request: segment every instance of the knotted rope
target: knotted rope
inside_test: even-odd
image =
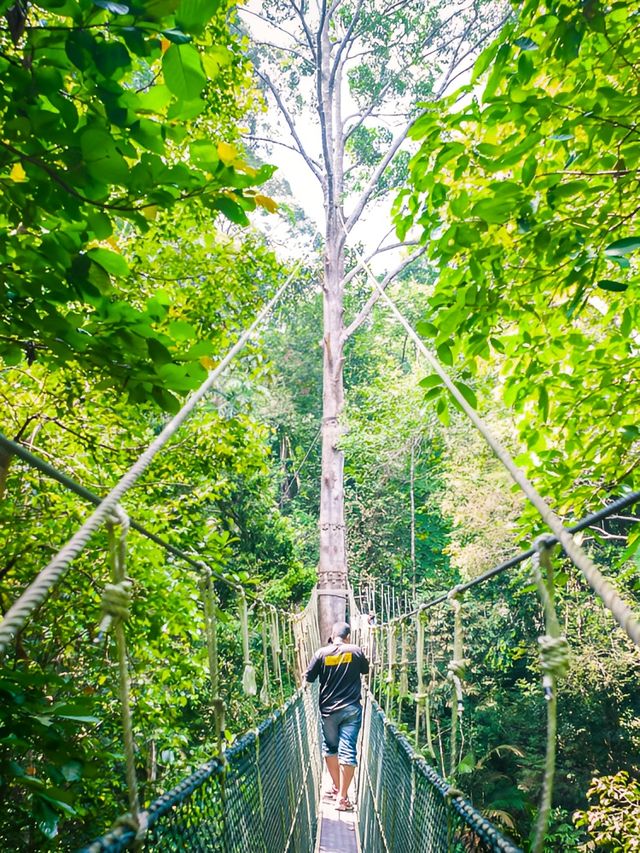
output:
[[[386,697],[385,713],[389,717],[392,700],[392,690],[394,679],[394,670],[396,666],[395,623],[390,623],[387,632],[387,638],[388,646],[387,650],[388,656],[386,683],[387,690]]]
[[[270,626],[271,632],[271,646],[273,670],[278,686],[282,702],[284,703],[284,690],[281,665],[280,659],[282,652],[280,637],[279,618],[276,610],[272,607],[271,612],[271,622]]]
[[[267,624],[268,617],[266,609],[263,605],[261,609],[261,622],[263,669],[263,681],[260,693],[260,700],[266,707],[271,705],[270,687],[269,683],[270,679],[268,657]]]
[[[243,689],[246,695],[253,696],[257,693],[255,670],[251,662],[250,653],[248,614],[247,599],[243,590],[240,595],[239,612],[242,639],[244,668],[242,681]]]
[[[557,705],[556,686],[557,680],[565,675],[569,667],[569,646],[565,637],[561,636],[560,626],[555,609],[554,596],[554,581],[551,555],[554,545],[549,542],[549,536],[540,536],[534,543],[535,552],[532,558],[532,572],[543,607],[546,630],[546,634],[538,638],[543,678],[543,686],[547,707],[547,731],[545,761],[541,799],[531,849],[533,853],[542,853],[549,816],[551,808],[555,770],[557,727]],[[546,570],[546,581],[542,578],[541,567]]]
[[[454,626],[453,657],[448,666],[447,678],[452,684],[451,736],[450,741],[450,774],[452,779],[455,775],[458,763],[457,746],[459,722],[464,710],[462,682],[465,677],[465,673],[467,662],[463,656],[462,611],[461,590],[456,586],[449,592],[448,598],[454,612]]]
[[[430,698],[429,690],[425,689],[424,676],[425,625],[426,614],[420,611],[415,614],[416,636],[416,657],[417,691],[414,697],[416,705],[415,741],[417,750],[420,746],[420,718],[424,715],[426,744],[427,750],[431,756],[435,758],[435,752],[433,746],[431,729]]]
[[[99,631],[112,630],[115,635],[119,675],[118,690],[121,708],[126,777],[129,805],[129,814],[120,819],[119,824],[130,824],[136,831],[136,837],[138,841],[142,839],[146,830],[146,815],[140,813],[135,762],[135,748],[130,700],[130,680],[128,666],[125,627],[125,623],[129,617],[132,586],[131,581],[126,578],[126,550],[129,522],[128,515],[117,505],[107,521],[109,544],[109,559],[113,583],[106,584],[101,603],[103,615]],[[118,526],[120,533],[115,533]]]
[[[203,601],[204,618],[210,681],[210,702],[214,718],[215,736],[219,754],[223,753],[224,741],[223,734],[225,723],[225,711],[224,702],[219,693],[219,670],[217,628],[217,600],[213,584],[213,576],[211,571],[207,566],[202,566],[203,572],[201,579],[201,589]]]

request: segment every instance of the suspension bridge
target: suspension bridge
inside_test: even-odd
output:
[[[4,654],[100,527],[108,528],[112,580],[104,587],[102,631],[114,634],[118,665],[118,694],[121,708],[128,810],[103,837],[86,842],[84,853],[140,849],[282,853],[300,851],[387,853],[417,849],[432,851],[518,851],[518,847],[472,805],[454,784],[465,701],[464,594],[528,559],[546,627],[540,639],[541,699],[547,710],[547,735],[537,823],[530,850],[541,851],[552,801],[555,758],[557,700],[556,685],[568,667],[568,649],[554,606],[552,551],[558,543],[588,581],[596,595],[637,647],[640,643],[640,624],[629,606],[572,535],[640,500],[640,492],[626,495],[569,529],[564,526],[476,414],[382,289],[381,293],[418,347],[543,518],[551,532],[537,539],[531,548],[469,582],[403,612],[381,614],[361,613],[363,591],[348,591],[348,608],[354,641],[362,645],[373,664],[374,679],[365,688],[359,764],[355,784],[356,813],[352,816],[338,813],[323,801],[317,697],[301,683],[301,673],[315,650],[322,645],[318,622],[318,596],[323,590],[314,590],[305,609],[297,615],[277,609],[192,553],[180,550],[125,514],[120,502],[197,406],[276,303],[287,281],[216,369],[169,422],[105,498],[95,494],[20,445],[0,435],[0,447],[96,506],[92,514],[7,611],[0,626],[0,652]],[[126,630],[132,590],[126,562],[130,529],[159,544],[199,574],[211,686],[210,695],[217,748],[210,760],[152,802],[143,805],[139,800]],[[270,683],[278,684],[282,704],[253,729],[225,748],[218,650],[215,583],[227,585],[236,597],[244,658],[243,687],[247,695],[256,695],[259,680],[268,705]],[[452,654],[446,677],[451,691],[450,766],[437,771],[427,756],[432,756],[432,718],[425,652],[428,610],[443,605],[451,608]],[[249,646],[252,627],[262,637],[262,677],[256,674]],[[284,694],[281,659],[298,688],[288,699]],[[402,730],[403,709],[412,708],[415,718],[414,731]]]

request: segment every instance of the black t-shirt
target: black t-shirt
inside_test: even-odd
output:
[[[319,705],[321,714],[325,716],[353,704],[359,703],[361,695],[361,675],[369,672],[369,662],[360,647],[345,643],[333,643],[318,650],[314,655],[305,674],[306,681],[313,682],[319,677],[320,689]]]

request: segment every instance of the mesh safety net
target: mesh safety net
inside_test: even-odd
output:
[[[359,828],[361,849],[367,853],[386,853],[390,851],[428,850],[432,853],[461,853],[465,851],[503,851],[518,853],[519,849],[501,833],[461,796],[452,796],[453,790],[414,749],[406,737],[389,721],[369,693],[364,720],[363,748],[359,782]]]
[[[314,849],[320,778],[317,699],[313,691],[299,691],[283,708],[270,716],[257,729],[247,733],[227,750],[224,762],[216,757],[152,803],[147,812],[147,829],[141,842],[141,849],[152,848],[159,851],[223,851],[227,853],[271,853],[293,851],[303,853]],[[85,847],[82,853],[114,853],[131,847],[135,842],[135,832],[127,826],[120,826]]]

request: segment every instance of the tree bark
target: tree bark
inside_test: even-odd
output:
[[[342,430],[340,420],[344,402],[343,367],[344,362],[343,347],[344,318],[342,281],[344,269],[344,260],[337,219],[334,214],[328,221],[323,290],[323,395],[322,454],[320,500],[320,540],[318,582],[319,621],[322,642],[328,641],[333,623],[345,620],[347,589],[347,563],[344,506],[344,453],[338,448]]]
[[[342,135],[339,94],[341,83],[341,74],[331,75],[331,49],[328,20],[324,20],[319,33],[318,44],[318,111],[321,125],[323,155],[325,168],[324,199],[326,219],[323,294],[323,395],[322,448],[319,527],[320,538],[318,578],[318,613],[321,641],[328,642],[334,622],[345,620],[347,593],[347,562],[344,508],[344,454],[339,448],[341,429],[340,417],[344,406],[343,356],[344,312],[343,307],[344,285],[344,239],[341,203],[342,191]]]

